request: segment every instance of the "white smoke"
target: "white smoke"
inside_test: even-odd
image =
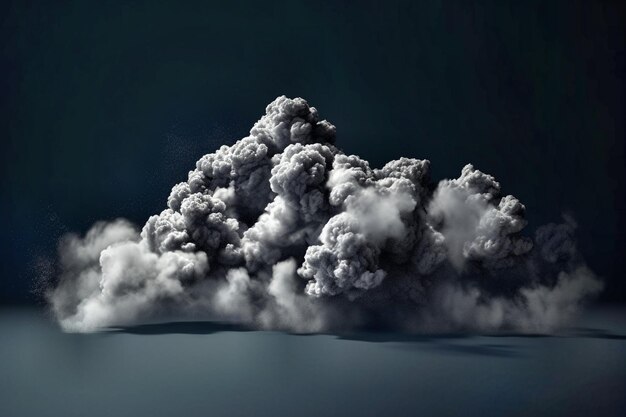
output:
[[[511,195],[502,196],[499,182],[470,165],[464,167],[459,178],[431,184],[428,160],[401,158],[375,170],[357,156],[344,154],[334,145],[336,129],[302,99],[289,99],[283,96],[272,102],[246,138],[202,157],[186,181],[173,186],[164,211],[149,218],[140,233],[125,220],[96,224],[85,236],[67,235],[60,244],[57,280],[46,293],[52,309],[64,330],[83,332],[113,326],[130,325],[172,314],[233,321],[260,328],[315,332],[391,317],[402,322],[388,324],[403,327],[420,322],[422,327],[485,330],[552,331],[574,317],[582,302],[601,291],[601,283],[583,263],[575,248],[573,220],[538,228],[534,240],[522,235],[526,225],[524,205]]]
[[[542,333],[549,332],[566,324],[577,315],[581,300],[596,295],[604,286],[587,267],[579,267],[570,273],[560,272],[556,284],[552,286],[534,284],[520,289],[516,295],[510,298],[485,294],[478,286],[463,287],[457,284],[442,287],[434,297],[436,301],[426,324],[435,329],[492,331],[493,329],[520,331],[532,333]]]

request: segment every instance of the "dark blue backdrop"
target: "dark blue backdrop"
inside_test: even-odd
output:
[[[38,260],[52,255],[57,239],[64,231],[84,231],[96,220],[124,216],[140,224],[151,214],[162,210],[171,186],[184,178],[200,155],[244,136],[270,100],[281,94],[304,97],[338,128],[339,144],[346,152],[359,154],[376,166],[401,155],[431,159],[435,178],[456,175],[467,161],[499,178],[506,193],[514,194],[526,204],[531,227],[559,218],[563,211],[572,213],[579,223],[579,243],[593,269],[610,281],[605,300],[624,300],[625,243],[624,92],[624,9],[620,2],[439,2],[330,2],[293,1],[275,2],[12,2],[1,4],[0,61],[1,186],[0,293],[1,303],[33,301],[29,291]]]

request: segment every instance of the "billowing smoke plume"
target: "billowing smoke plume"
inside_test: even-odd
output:
[[[376,170],[357,156],[343,154],[335,145],[335,127],[318,116],[317,110],[301,98],[289,99],[283,96],[272,102],[246,138],[202,157],[185,181],[173,187],[164,211],[148,219],[141,232],[125,220],[96,224],[85,236],[67,235],[60,244],[59,275],[47,294],[53,311],[63,328],[69,331],[91,331],[111,326],[128,325],[173,315],[241,322],[251,326],[309,332],[372,324],[405,328],[487,330],[550,331],[572,318],[583,301],[599,292],[602,286],[579,257],[574,242],[575,225],[571,219],[539,228],[532,239],[523,234],[526,225],[524,205],[512,195],[504,195],[497,180],[467,164],[458,178],[433,184],[429,176],[430,161],[402,158]]]

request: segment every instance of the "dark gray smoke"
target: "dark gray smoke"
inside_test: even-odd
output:
[[[149,218],[141,232],[125,220],[97,224],[84,236],[68,235],[60,243],[59,276],[47,294],[54,313],[65,330],[84,332],[111,326],[128,325],[172,315],[235,321],[258,327],[306,331],[319,331],[372,323],[410,329],[551,331],[571,319],[585,300],[601,291],[602,285],[579,257],[574,241],[575,224],[572,219],[538,228],[533,239],[523,234],[526,225],[524,205],[512,195],[504,195],[497,180],[467,164],[458,178],[431,183],[428,160],[401,158],[375,170],[357,156],[343,154],[335,145],[335,127],[318,116],[317,110],[301,98],[291,99],[281,96],[267,106],[265,115],[251,128],[250,135],[201,158],[186,180],[173,188],[164,211]]]

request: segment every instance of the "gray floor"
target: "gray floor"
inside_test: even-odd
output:
[[[298,336],[274,332],[244,331],[233,326],[210,323],[176,323],[138,326],[122,332],[76,335],[62,333],[36,309],[0,309],[0,417],[38,416],[280,416],[388,416],[421,415],[455,416],[464,415],[491,416],[626,416],[626,308],[606,308],[593,310],[579,323],[559,336],[548,337],[507,335],[490,336],[438,335],[409,336],[390,333]]]

